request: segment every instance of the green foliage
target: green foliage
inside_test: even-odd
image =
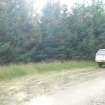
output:
[[[53,4],[49,3],[47,3],[46,7],[43,9],[41,17],[39,14],[33,13],[37,16],[31,16],[33,15],[32,6],[28,7],[25,2],[24,0],[12,0],[8,1],[4,0],[4,1],[1,0],[0,3],[0,64],[2,64],[14,62],[25,62],[25,63],[45,60],[52,59],[64,60],[65,59],[89,59],[93,60],[95,55],[95,52],[100,48],[104,48],[105,44],[105,9],[103,3],[98,0],[95,0],[93,4],[89,5],[82,4],[75,5],[75,7],[69,12],[68,8],[65,5],[63,6],[60,5],[59,2]]]

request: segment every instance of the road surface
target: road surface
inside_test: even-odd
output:
[[[24,105],[105,105],[105,73],[104,69],[102,70],[101,71],[97,73],[96,77],[90,80],[84,81],[79,83],[65,88],[66,89],[60,90],[51,95],[44,95],[32,98],[30,101],[25,103]]]
[[[58,79],[49,80],[49,78],[47,82],[47,79],[39,81],[34,78],[21,81],[19,79],[19,83],[12,82],[10,83],[7,82],[6,84],[2,83],[0,83],[0,105],[105,105],[105,70],[104,68],[102,69],[97,68],[97,70],[87,70],[82,72],[72,73],[64,73],[59,76],[56,77],[61,79],[56,80]]]

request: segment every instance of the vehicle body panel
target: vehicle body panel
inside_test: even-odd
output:
[[[98,64],[98,62],[101,63],[105,63],[105,49],[99,49],[96,54],[95,60]]]

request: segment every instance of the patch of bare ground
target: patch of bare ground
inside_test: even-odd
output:
[[[36,78],[33,76],[31,77],[23,78],[20,80],[15,80],[8,82],[1,82],[0,85],[0,105],[8,105],[9,102],[9,105],[25,105],[29,102],[36,97],[41,96],[43,97],[42,99],[43,101],[44,96],[51,96],[62,91],[69,90],[67,89],[71,88],[71,87],[76,89],[76,86],[79,84],[85,83],[86,82],[93,81],[98,78],[103,77],[105,77],[105,70],[103,69],[99,69],[95,70],[90,68],[92,70],[84,70],[82,69],[78,71],[71,71],[63,72],[59,74],[49,75],[45,77]],[[31,105],[30,103],[27,105]],[[42,104],[38,104],[36,105],[40,105]],[[46,100],[45,98],[44,100]],[[34,105],[33,103],[32,105]],[[58,103],[57,105],[59,105]]]

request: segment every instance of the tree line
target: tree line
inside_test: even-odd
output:
[[[42,14],[39,14],[35,11],[31,11],[34,9],[30,5],[26,4],[25,0],[1,0],[0,3],[0,64],[2,64],[14,62],[16,63],[21,62],[27,63],[28,62],[37,62],[45,60],[53,59],[54,60],[65,60],[78,59],[93,60],[95,55],[96,51],[101,48],[105,48],[105,11],[104,4],[102,1],[96,0],[91,4],[76,4],[73,8],[69,9],[66,5],[60,5],[59,1],[53,4],[52,5],[49,1],[45,7],[42,11]]]

